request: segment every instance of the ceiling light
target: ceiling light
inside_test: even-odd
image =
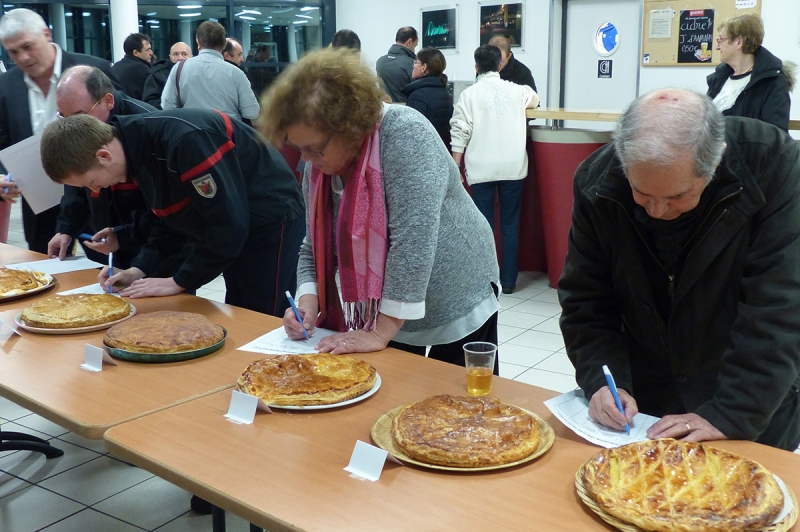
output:
[[[178,15],[182,17],[190,17],[199,16],[202,14],[200,13],[182,13]]]
[[[66,12],[65,15],[67,17],[72,17],[73,15],[73,13],[71,12]]]
[[[239,15],[239,19],[240,18],[244,20],[256,20],[256,18],[254,17],[243,15]]]
[[[157,12],[151,12],[146,14],[148,15],[146,16],[156,16],[157,14]]]
[[[301,8],[299,10],[304,12],[319,9],[319,7],[306,6]]]
[[[283,13],[290,12],[294,10],[294,8],[286,8],[288,9],[274,10],[271,12],[274,14],[279,13]]]
[[[240,12],[243,14],[247,14],[262,15],[262,14],[260,11],[256,10],[250,10],[244,9]]]
[[[313,17],[305,15],[297,14],[294,16],[306,19],[313,19]]]
[[[204,7],[201,5],[178,5],[177,8],[180,9],[198,9]]]
[[[92,16],[92,13],[88,12],[84,12],[83,11],[82,16],[87,17],[88,17]]]
[[[106,23],[105,22],[101,22],[101,26],[104,27],[106,26]]]
[[[146,22],[147,24],[156,25],[160,24],[161,23],[157,20],[147,20]]]
[[[298,21],[293,21],[294,24],[304,24],[310,22],[307,20],[302,20]]]

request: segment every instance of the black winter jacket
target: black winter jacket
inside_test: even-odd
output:
[[[402,90],[407,99],[407,106],[415,109],[424,115],[432,124],[448,149],[450,145],[450,122],[453,112],[453,103],[442,78],[438,76],[426,76],[408,83]]]
[[[122,87],[123,92],[134,99],[141,100],[142,98],[144,84],[147,78],[151,68],[150,63],[144,60],[131,55],[126,54],[121,60],[117,62],[111,67]]]
[[[379,77],[383,80],[387,94],[391,97],[392,102],[406,102],[406,97],[401,90],[411,81],[413,66],[416,55],[406,47],[399,44],[393,44],[390,48],[387,54],[379,58],[376,63],[376,70]]]
[[[722,112],[727,116],[738,116],[758,119],[775,125],[783,130],[788,131],[791,103],[789,93],[794,82],[793,75],[784,70],[782,61],[762,46],[755,52],[755,63],[750,75],[750,80],[732,107]],[[733,74],[733,68],[722,62],[706,79],[708,86],[707,95],[712,99],[716,97],[729,77]]]
[[[676,271],[666,272],[645,240],[633,213],[634,199],[611,144],[597,151],[579,166],[574,181],[574,202],[567,260],[558,287],[562,315],[560,323],[568,355],[576,367],[576,380],[589,398],[606,384],[601,367],[607,363],[619,387],[631,392],[642,412],[657,416],[689,412],[698,414],[731,439],[754,440],[791,451],[800,443],[800,411],[798,407],[800,364],[800,243],[800,147],[792,138],[773,126],[754,120],[732,117],[726,119],[726,151],[714,177],[719,181],[694,236],[688,241]],[[666,323],[657,310],[657,300],[663,296],[671,302],[671,315]]]
[[[141,100],[157,109],[161,109],[161,96],[171,70],[174,65],[170,59],[164,59],[155,63],[151,69],[145,81]]]
[[[499,72],[501,79],[513,82],[519,85],[529,85],[536,93],[537,91],[534,79],[530,70],[528,67],[519,61],[512,55],[504,68]]]

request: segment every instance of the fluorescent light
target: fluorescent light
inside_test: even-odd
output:
[[[160,21],[156,20],[147,20],[146,22],[147,24],[156,25],[160,24]]]
[[[177,8],[180,9],[198,9],[204,7],[201,5],[178,5]]]
[[[65,15],[65,17],[72,17],[73,15],[73,13],[71,12],[66,12]]]
[[[303,20],[299,21],[293,21],[294,24],[304,24],[310,22],[307,20]]]
[[[148,15],[146,16],[156,16],[157,14],[157,12],[151,12],[146,14]]]
[[[241,12],[241,14],[248,14],[261,15],[263,14],[259,11],[257,10],[251,10],[243,9]]]
[[[305,15],[297,14],[294,16],[306,19],[313,19],[313,17]]]
[[[319,7],[306,6],[301,8],[300,7],[300,11],[306,12],[309,11],[319,9]]]
[[[106,23],[105,22],[101,22],[101,26],[104,27],[106,26]]]
[[[289,12],[294,10],[296,8],[286,8],[288,9],[277,10],[273,10],[272,12],[273,14],[278,13],[284,13]]]
[[[93,15],[89,12],[84,12],[83,11],[82,16],[87,17],[89,17]]]
[[[182,13],[178,15],[182,17],[190,17],[199,16],[202,14],[200,13]]]
[[[239,19],[240,18],[244,20],[256,20],[256,18],[254,17],[243,15],[239,15]]]

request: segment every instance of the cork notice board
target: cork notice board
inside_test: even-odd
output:
[[[719,33],[717,26],[727,19],[747,13],[755,13],[760,15],[762,0],[644,0],[644,6],[641,66],[707,66],[719,64],[719,53],[716,49],[716,39]]]

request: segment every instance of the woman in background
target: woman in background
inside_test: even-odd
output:
[[[721,64],[707,78],[708,88],[707,95],[712,98],[718,109],[726,116],[739,116],[762,120],[788,131],[791,100],[789,94],[795,82],[795,65],[790,62],[783,62],[763,47],[764,29],[762,19],[756,14],[746,14],[731,19],[721,24],[717,43]]]
[[[447,77],[443,72],[446,67],[446,61],[441,51],[433,47],[425,47],[417,53],[412,72],[412,81],[401,90],[408,98],[406,105],[415,109],[421,113],[431,122],[446,146],[450,146],[450,127],[449,123],[453,113],[453,103],[447,89]]]

